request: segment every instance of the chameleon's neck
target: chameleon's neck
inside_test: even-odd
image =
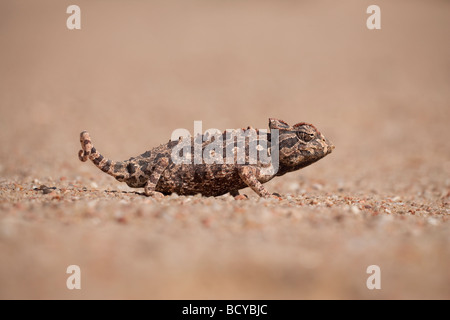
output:
[[[305,161],[300,162],[295,164],[291,164],[290,162],[285,160],[289,160],[289,158],[285,159],[281,159],[280,155],[279,169],[276,175],[281,176],[289,172],[296,171],[303,168],[308,166],[317,161],[319,159],[313,159]]]

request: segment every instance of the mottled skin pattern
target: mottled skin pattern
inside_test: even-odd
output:
[[[312,124],[301,123],[291,126],[284,121],[270,118],[269,123],[270,130],[279,129],[279,167],[276,173],[268,175],[263,169],[268,167],[267,163],[263,165],[259,160],[254,164],[248,159],[250,138],[245,141],[246,152],[244,164],[237,164],[236,149],[233,163],[213,164],[199,163],[177,164],[172,161],[172,151],[183,139],[168,142],[129,160],[116,162],[103,157],[93,146],[88,132],[84,131],[79,135],[82,148],[79,152],[79,159],[84,162],[89,159],[104,172],[134,188],[144,188],[145,195],[159,197],[173,193],[181,195],[190,195],[201,194],[205,196],[217,196],[228,193],[234,196],[240,195],[238,190],[249,187],[262,197],[268,197],[272,196],[262,184],[277,176],[281,176],[289,172],[296,171],[317,161],[331,152],[335,148]],[[267,133],[267,148],[263,150],[269,155],[271,154],[271,134]],[[191,160],[194,156],[194,138],[189,137],[192,147]],[[203,149],[215,139],[213,138],[205,142],[201,141]],[[232,148],[238,145],[232,140],[228,140],[228,144],[232,144]],[[225,150],[227,146],[224,142],[223,158],[226,154]],[[196,139],[204,139],[200,134]],[[226,136],[223,132],[224,141]]]

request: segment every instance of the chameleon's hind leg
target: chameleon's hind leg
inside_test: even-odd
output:
[[[239,191],[237,190],[233,190],[229,192],[231,196],[235,197],[240,195]]]
[[[232,190],[231,192],[230,190],[230,195],[236,199],[234,200],[244,200],[248,199],[248,196],[245,194],[241,194],[240,195],[239,190]]]
[[[144,188],[144,192],[146,196],[150,196],[160,198],[164,197],[165,196],[161,193],[155,190],[158,182],[161,176],[161,175],[167,167],[169,163],[169,159],[167,158],[160,158],[150,176]]]

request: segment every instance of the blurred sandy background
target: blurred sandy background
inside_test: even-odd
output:
[[[450,125],[450,1],[442,1],[212,1],[0,1],[0,298],[151,298],[256,299],[349,298],[450,298]],[[175,128],[193,129],[193,120],[203,120],[203,129],[253,127],[266,128],[269,116],[292,123],[311,122],[337,146],[332,154],[312,166],[268,183],[268,189],[285,195],[282,202],[260,201],[248,189],[249,201],[236,201],[227,198],[169,197],[157,202],[134,193],[88,163],[78,162],[79,132],[88,129],[98,150],[112,159],[126,159],[167,141]],[[82,291],[69,291],[65,286],[67,265],[79,264],[82,271]],[[366,268],[375,263],[382,269],[382,290],[368,291]],[[66,7],[73,3],[81,7],[81,30],[66,29]],[[380,5],[382,30],[366,29],[366,8],[372,4]],[[42,184],[55,188],[49,195],[33,189]]]

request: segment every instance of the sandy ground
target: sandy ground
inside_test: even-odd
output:
[[[407,299],[450,299],[450,41],[450,3],[446,1],[320,1],[162,1],[157,2],[76,0],[82,12],[82,30],[69,31],[66,27],[66,2],[5,0],[0,5],[0,299],[22,298],[275,299]],[[260,200],[249,188],[244,190],[250,200],[236,201],[228,195],[216,198],[168,196],[160,200],[147,198],[99,171],[92,163],[81,163],[77,157],[80,131],[89,130],[96,148],[111,159],[127,159],[168,140],[174,129],[185,128],[192,132],[194,120],[203,120],[203,128],[267,127],[267,118],[274,117],[293,123],[304,121],[313,123],[337,146],[333,153],[310,167],[271,181],[266,188],[282,195],[282,200]],[[366,28],[366,7],[377,3],[382,9],[382,30],[371,31]],[[67,290],[67,266],[78,265],[81,269],[81,290]],[[377,264],[381,271],[381,290],[368,290],[366,268]]]

